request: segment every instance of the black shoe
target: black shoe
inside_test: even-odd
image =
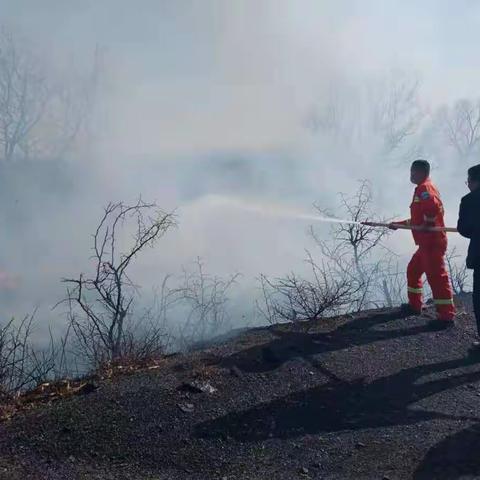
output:
[[[417,310],[413,308],[410,304],[406,303],[405,303],[400,306],[400,313],[401,315],[406,317],[411,316],[418,316],[422,314],[422,310]]]
[[[447,320],[449,321],[435,319],[427,323],[427,326],[432,330],[436,331],[445,330],[454,327],[455,323],[453,320]]]

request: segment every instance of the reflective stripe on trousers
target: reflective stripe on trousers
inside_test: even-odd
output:
[[[422,295],[423,293],[423,288],[418,288],[408,287],[407,290],[409,293],[418,294]]]
[[[454,305],[453,297],[449,299],[434,299],[434,304],[437,305]]]

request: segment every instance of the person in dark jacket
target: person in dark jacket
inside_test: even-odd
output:
[[[473,269],[474,284],[473,285],[473,302],[478,332],[480,336],[480,165],[476,165],[468,170],[468,178],[467,183],[470,193],[463,197],[461,201],[457,228],[459,233],[463,236],[470,239],[467,260],[467,268]],[[479,343],[475,342],[474,346],[478,348]]]

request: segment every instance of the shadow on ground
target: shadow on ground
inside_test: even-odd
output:
[[[338,327],[333,331],[325,333],[309,333],[277,330],[273,333],[278,337],[267,344],[248,348],[216,362],[225,367],[231,367],[235,366],[246,372],[259,373],[273,370],[292,359],[301,357],[310,362],[313,357],[322,353],[331,352],[355,346],[361,346],[376,342],[397,338],[413,336],[431,330],[425,325],[394,329],[384,328],[389,322],[402,318],[398,311],[388,311],[359,317]]]
[[[480,425],[478,423],[470,427],[446,438],[431,448],[415,472],[413,478],[415,480],[429,480],[433,478],[440,480],[453,480],[480,477]]]
[[[333,380],[326,384],[309,390],[294,393],[274,401],[265,403],[243,412],[233,412],[223,417],[197,425],[196,436],[207,438],[217,437],[222,438],[229,437],[244,441],[256,441],[272,438],[285,439],[310,434],[401,425],[408,425],[435,419],[478,420],[468,416],[452,415],[415,408],[414,404],[423,399],[462,385],[480,380],[480,368],[474,371],[424,382],[419,381],[426,375],[439,374],[448,370],[470,366],[478,361],[474,358],[467,357],[454,360],[419,366],[403,370],[390,376],[380,378],[368,383],[358,380],[353,381]]]

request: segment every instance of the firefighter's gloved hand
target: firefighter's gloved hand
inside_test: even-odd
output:
[[[398,230],[399,227],[398,224],[394,223],[390,223],[389,225],[388,223],[388,228],[392,230]]]

